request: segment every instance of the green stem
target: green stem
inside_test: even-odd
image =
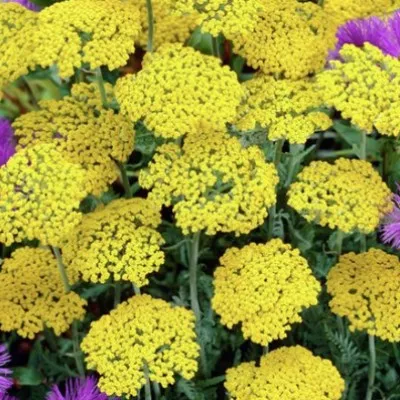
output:
[[[152,382],[153,389],[156,399],[157,400],[161,397],[161,393],[160,384],[159,386],[158,382]]]
[[[362,160],[366,160],[366,152],[367,138],[367,134],[363,132],[361,134],[361,142],[360,153],[360,157]]]
[[[221,55],[220,50],[218,37],[212,37],[212,45],[213,55],[220,59],[221,57]]]
[[[191,307],[195,315],[196,319],[196,329],[198,337],[200,336],[200,322],[202,317],[198,297],[198,287],[197,283],[198,267],[199,249],[201,232],[194,233],[191,241],[189,245],[189,275],[190,293]],[[202,368],[203,374],[206,378],[208,377],[205,354],[203,346],[201,346],[200,351],[200,364]]]
[[[368,386],[365,400],[372,400],[372,399],[374,388],[376,369],[376,356],[375,339],[374,335],[370,335],[368,336],[369,344],[369,349],[370,357],[368,379]]]
[[[148,34],[147,51],[152,53],[153,49],[154,31],[154,20],[153,13],[152,0],[146,0],[147,13],[148,17]]]
[[[141,293],[140,288],[138,287],[134,284],[132,284],[135,296],[136,295],[140,295]]]
[[[116,282],[114,286],[114,307],[116,307],[121,301],[122,286],[121,282]]]
[[[55,256],[57,262],[57,266],[60,274],[61,279],[63,283],[64,287],[66,293],[69,293],[71,289],[65,267],[64,263],[63,263],[61,254],[59,248],[55,247],[52,247],[53,252]]]
[[[75,362],[78,372],[81,377],[85,377],[85,370],[82,358],[82,354],[80,350],[79,335],[77,324],[77,320],[72,323],[73,342]]]
[[[102,102],[104,107],[107,108],[108,106],[107,96],[103,78],[102,73],[100,68],[97,68],[95,71],[96,78],[99,90],[101,97]]]
[[[343,238],[343,232],[339,230],[337,230],[336,243],[336,247],[337,259],[339,260],[340,255],[342,254]]]
[[[275,142],[275,146],[274,151],[273,162],[277,168],[281,159],[283,146],[284,144],[284,139],[280,139]]]
[[[316,158],[321,159],[334,158],[344,156],[354,155],[355,154],[353,149],[342,149],[344,150],[330,151],[318,151],[316,154]]]
[[[269,351],[269,346],[268,344],[264,346],[263,349],[263,355],[267,355]]]
[[[124,188],[126,198],[132,198],[133,196],[132,189],[130,185],[129,179],[124,164],[117,160],[114,160],[116,163],[120,171],[121,180]]]
[[[43,332],[46,341],[49,346],[50,350],[55,353],[59,352],[58,351],[58,346],[56,338],[52,329],[46,327]]]
[[[145,385],[145,400],[152,400],[152,396],[151,387],[149,376],[149,372],[146,362],[144,365],[144,373],[146,382]]]

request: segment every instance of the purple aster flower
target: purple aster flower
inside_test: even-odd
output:
[[[9,394],[2,394],[4,395],[0,395],[0,400],[19,400],[16,397],[8,395]]]
[[[97,386],[97,379],[93,377],[88,377],[86,378],[82,378],[70,379],[66,381],[65,390],[65,395],[63,395],[58,387],[54,385],[51,392],[47,395],[47,400],[107,400],[108,398],[106,394],[101,393]]]
[[[394,207],[391,213],[387,215],[384,219],[383,224],[381,229],[382,233],[382,241],[387,244],[389,244],[396,249],[400,249],[400,195],[396,194],[393,197]],[[400,185],[398,185],[398,189],[400,189]]]
[[[0,117],[0,167],[6,163],[11,156],[15,153],[14,134],[13,130],[9,121]]]
[[[398,58],[400,55],[400,44],[398,39],[396,39],[394,32],[395,28],[400,34],[400,14],[396,13],[387,24],[386,22],[376,17],[372,17],[364,19],[358,19],[349,21],[339,27],[336,34],[337,42],[335,49],[331,51],[328,57],[329,60],[336,59],[340,59],[339,53],[344,44],[352,44],[358,47],[362,47],[365,43],[369,43],[381,49],[383,53]]]
[[[4,395],[7,390],[13,385],[13,381],[11,377],[12,373],[12,371],[8,368],[4,368],[5,364],[9,362],[11,358],[6,346],[4,345],[0,345],[0,395]]]
[[[37,5],[28,0],[3,0],[4,3],[11,2],[18,3],[24,7],[30,10],[35,11],[39,11],[40,9],[41,8]]]

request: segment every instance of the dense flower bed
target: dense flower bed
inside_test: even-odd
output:
[[[0,400],[129,400],[371,400],[400,398],[400,194],[396,194],[400,180],[400,21],[399,0],[17,0],[2,0],[0,10]]]

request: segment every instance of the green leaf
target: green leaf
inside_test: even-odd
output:
[[[42,375],[38,370],[34,368],[22,367],[17,367],[13,369],[13,375],[14,379],[16,379],[19,385],[25,386],[34,386],[39,385],[41,384],[43,380],[43,376]]]

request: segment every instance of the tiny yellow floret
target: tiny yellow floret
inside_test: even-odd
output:
[[[74,320],[82,320],[85,314],[86,301],[73,291],[66,293],[63,283],[58,272],[56,260],[49,249],[23,247],[14,251],[10,258],[5,258],[0,275],[0,330],[7,332],[15,330],[20,336],[32,339],[47,327],[53,329],[57,336],[67,331]],[[67,270],[70,283],[76,283],[76,275]]]
[[[354,160],[339,158],[332,164],[322,161],[314,161],[299,174],[296,182],[291,185],[288,194],[288,205],[292,207],[309,221],[348,233],[355,231],[359,231],[366,234],[373,232],[379,224],[381,218],[392,210],[391,192],[378,173],[369,162],[362,160]]]
[[[227,370],[225,386],[230,395],[232,400],[340,400],[345,387],[345,382],[331,361],[314,355],[306,348],[299,346],[282,347],[262,357],[258,367],[255,362],[243,363]]]
[[[216,269],[214,276],[215,293],[212,302],[212,307],[221,317],[221,322],[229,328],[241,323],[241,329],[245,338],[264,346],[274,340],[285,338],[293,323],[302,321],[300,314],[302,310],[312,305],[316,305],[320,285],[314,277],[306,259],[301,256],[299,250],[293,249],[289,244],[285,244],[279,239],[274,239],[265,244],[258,244],[252,243],[240,249],[236,248],[228,249],[220,260],[221,266]]]
[[[90,330],[82,342],[81,347],[86,356],[88,368],[96,370],[100,375],[99,388],[108,395],[135,397],[146,381],[145,374],[146,369],[151,381],[159,383],[164,388],[175,383],[176,374],[188,380],[193,378],[197,370],[197,359],[199,355],[199,346],[196,341],[195,326],[195,317],[193,312],[182,307],[175,307],[163,300],[153,298],[148,295],[138,295],[122,303],[108,315],[104,315],[97,321],[92,323]]]
[[[358,254],[352,253],[345,254],[341,256],[338,263],[330,270],[327,280],[327,288],[332,297],[329,304],[333,312],[338,315],[349,319],[351,331],[359,330],[391,342],[400,342],[400,311],[399,304],[400,282],[400,262],[397,256],[388,254],[381,250],[372,248],[367,252]]]

